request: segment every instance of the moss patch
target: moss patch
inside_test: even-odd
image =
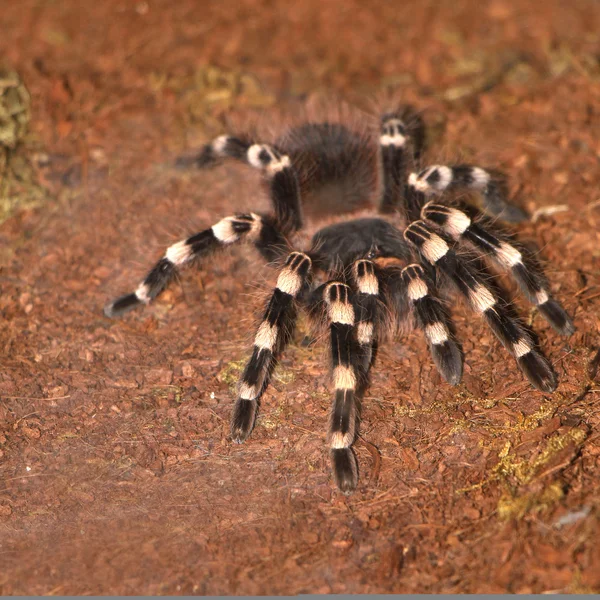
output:
[[[31,116],[30,106],[31,102],[30,96],[23,82],[15,71],[0,70],[0,224],[7,220],[16,210],[33,207],[43,201],[47,197],[47,192],[37,181],[35,174],[27,157],[26,142],[26,137]]]

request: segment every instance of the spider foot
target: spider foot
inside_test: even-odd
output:
[[[538,305],[538,310],[559,334],[566,336],[571,336],[575,331],[575,327],[570,317],[558,302],[551,298]]]
[[[534,350],[532,350],[517,358],[517,363],[531,384],[538,390],[549,393],[553,392],[557,386],[557,378],[549,362],[542,356]]]
[[[334,478],[337,486],[343,493],[348,494],[352,492],[356,489],[358,482],[358,468],[356,458],[351,448],[331,449],[331,459]]]
[[[135,293],[131,293],[122,296],[115,300],[107,304],[104,308],[104,315],[110,318],[113,318],[121,316],[135,307],[140,304],[140,300]]]
[[[452,385],[456,385],[460,382],[462,375],[462,354],[457,344],[450,334],[448,318],[443,309],[441,304],[433,294],[433,290],[425,275],[423,268],[415,263],[403,268],[402,278],[406,287],[408,297],[412,304],[420,327],[424,332],[430,347],[431,355],[438,370],[444,379]]]
[[[239,443],[243,443],[248,437],[253,429],[257,411],[257,402],[253,400],[247,400],[239,398],[235,405],[231,423],[231,435],[234,442]]]
[[[456,343],[451,340],[447,340],[439,344],[431,344],[430,349],[433,360],[439,372],[446,381],[451,385],[457,385],[460,381],[462,377],[462,355]]]

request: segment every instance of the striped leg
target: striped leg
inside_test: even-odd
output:
[[[556,388],[557,381],[551,366],[545,358],[535,350],[533,341],[520,322],[511,316],[507,308],[500,304],[492,292],[464,261],[460,260],[444,239],[435,233],[422,220],[409,224],[404,233],[405,238],[417,247],[425,259],[449,277],[459,291],[469,302],[472,308],[484,318],[496,336],[515,358],[518,365],[534,387],[542,391],[551,392]]]
[[[381,133],[379,140],[383,172],[383,179],[384,189],[380,207],[380,211],[384,213],[394,212],[397,208],[399,200],[405,196],[404,188],[406,181],[406,174],[413,164],[413,156],[406,129],[402,120],[393,116],[383,116],[382,122]]]
[[[250,165],[256,168],[262,169],[269,183],[271,197],[278,222],[285,231],[289,228],[295,231],[302,227],[302,219],[299,184],[295,168],[291,163],[289,156],[282,154],[274,148],[267,145],[255,144],[249,147],[247,154],[247,160]]]
[[[252,355],[247,364],[239,384],[239,397],[235,405],[231,425],[231,434],[234,441],[241,443],[247,438],[253,429],[259,400],[266,389],[278,354],[282,352],[293,330],[296,319],[296,297],[309,284],[312,266],[311,260],[306,254],[299,252],[292,252],[288,257],[285,264],[278,277],[277,283],[263,316],[263,320],[256,333]]]
[[[432,286],[420,265],[414,263],[404,268],[401,273],[402,279],[406,287],[406,291],[414,312],[418,326],[423,330],[427,339],[434,362],[438,370],[445,380],[452,385],[458,384],[462,376],[462,355],[457,345],[451,336],[448,325],[448,318],[438,299],[432,295]]]
[[[172,245],[166,250],[165,254],[149,272],[134,292],[123,296],[106,305],[104,311],[107,317],[119,316],[140,304],[148,304],[163,291],[177,274],[177,269],[197,258],[204,257],[218,250],[245,239],[252,241],[268,260],[272,260],[282,252],[282,248],[287,248],[287,242],[275,225],[272,218],[251,214],[230,216],[221,220],[210,228]]]
[[[326,285],[323,292],[330,328],[331,355],[335,393],[333,406],[330,419],[329,438],[333,471],[337,486],[344,492],[349,493],[355,489],[358,481],[358,470],[355,456],[351,449],[356,433],[356,423],[358,418],[356,393],[361,375],[361,362],[360,349],[355,333],[355,313],[352,301],[352,293],[350,287],[342,283],[334,282]]]
[[[479,167],[467,165],[446,166],[440,165],[429,166],[417,173],[410,173],[408,185],[426,196],[440,194],[447,190],[456,189],[469,189],[481,192],[485,212],[493,216],[497,216],[508,222],[521,222],[527,219],[526,214],[519,208],[507,202],[507,187],[503,176],[489,172]]]
[[[198,155],[191,157],[182,157],[177,160],[177,165],[183,167],[188,167],[193,165],[199,168],[203,168],[211,166],[217,163],[219,159],[228,157],[240,160],[245,161],[248,148],[252,144],[246,140],[244,140],[233,136],[223,135],[214,139],[211,143],[204,146]]]
[[[370,260],[360,260],[354,263],[352,270],[353,279],[357,290],[355,297],[356,313],[356,336],[360,348],[361,366],[363,374],[368,373],[372,358],[373,350],[373,345],[375,341],[379,299],[379,284],[374,265]]]
[[[498,265],[505,270],[509,271],[528,300],[533,303],[558,333],[568,336],[572,334],[575,329],[571,319],[559,303],[551,297],[546,279],[543,273],[531,260],[526,258],[505,236],[491,232],[480,224],[472,221],[467,214],[456,208],[448,207],[438,203],[428,202],[422,210],[422,217],[438,226],[446,233],[459,242],[466,241],[485,253]]]
[[[280,226],[286,232],[290,230],[295,231],[302,227],[302,216],[299,185],[295,168],[291,163],[289,156],[283,154],[273,147],[265,144],[256,144],[231,136],[224,135],[218,137],[210,144],[206,145],[198,155],[192,159],[182,159],[178,162],[182,167],[192,163],[199,167],[205,167],[213,164],[220,158],[230,157],[240,160],[253,167],[262,170],[269,185],[271,198],[277,219]]]
[[[402,207],[406,208],[410,219],[418,218],[418,209],[424,202],[418,203],[419,198],[413,198],[414,188],[407,186],[407,174],[419,161],[424,148],[425,136],[425,127],[421,117],[412,107],[406,106],[401,110],[383,115],[381,119],[381,131],[379,141],[383,180],[383,194],[380,205],[380,212],[385,213],[394,212]],[[414,204],[418,206],[416,215],[411,215],[411,208]]]

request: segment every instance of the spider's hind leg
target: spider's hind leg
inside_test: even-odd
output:
[[[251,144],[249,140],[239,137],[228,135],[221,135],[216,138],[210,143],[203,146],[200,151],[192,154],[181,156],[176,160],[176,167],[187,168],[193,166],[200,168],[212,167],[218,163],[220,159],[227,158],[232,158],[240,160],[246,160],[247,151]]]
[[[252,167],[262,171],[269,188],[272,203],[279,225],[285,232],[299,230],[302,226],[302,214],[300,198],[300,189],[296,170],[289,156],[271,145],[250,142],[249,140],[229,135],[222,135],[203,147],[199,153],[188,157],[182,157],[177,160],[177,165],[184,167],[193,165],[199,168],[211,167],[218,163],[221,158],[232,158],[241,161]]]
[[[508,197],[508,188],[505,175],[497,171],[488,170],[475,166],[463,164],[453,166],[437,165],[428,166],[417,173],[411,173],[408,179],[408,186],[414,194],[421,195],[422,199],[434,195],[439,195],[448,190],[458,190],[463,189],[477,191],[481,194],[483,212],[493,217],[497,217],[508,222],[517,223],[527,220],[527,214],[520,208],[509,202]],[[414,219],[418,219],[418,215],[413,215]]]
[[[400,206],[402,199],[406,199],[409,192],[406,182],[408,172],[413,169],[418,162],[424,146],[425,132],[424,123],[418,114],[411,107],[385,114],[381,117],[381,126],[379,142],[383,180],[383,194],[380,205],[380,213],[394,213]]]

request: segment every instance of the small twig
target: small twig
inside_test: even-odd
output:
[[[536,209],[532,215],[531,222],[534,223],[538,221],[540,217],[545,216],[550,216],[559,213],[569,211],[569,205],[553,205],[551,206],[547,206]]]
[[[590,211],[594,209],[595,208],[600,207],[600,199],[597,200],[587,205],[585,209],[586,211]]]
[[[588,366],[588,376],[590,380],[594,380],[597,374],[598,369],[600,365],[600,347],[594,357],[590,362]]]
[[[380,454],[377,448],[372,444],[361,438],[357,441],[370,453],[373,459],[373,469],[368,484],[369,486],[376,482],[379,476],[381,468],[381,459]]]

